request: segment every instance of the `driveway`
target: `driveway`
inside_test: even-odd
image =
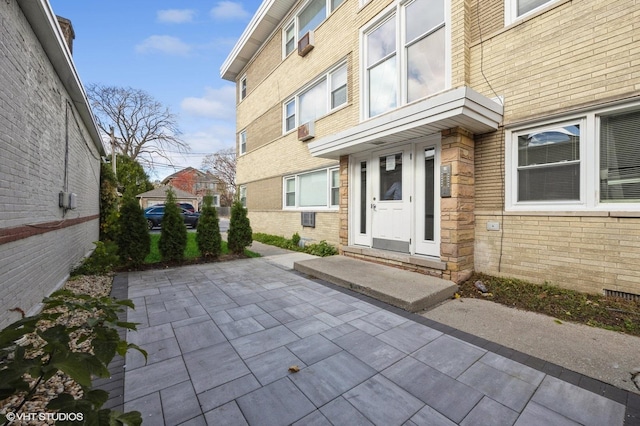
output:
[[[392,308],[379,302],[307,278],[270,261],[268,257],[128,274],[128,297],[134,300],[137,309],[128,313],[128,321],[140,322],[139,331],[128,333],[127,339],[145,348],[149,354],[147,365],[140,354],[131,351],[126,358],[124,410],[141,410],[145,425],[288,425],[353,425],[496,424],[513,425],[568,424],[623,425],[628,394],[623,391],[603,396],[437,330],[433,321]]]

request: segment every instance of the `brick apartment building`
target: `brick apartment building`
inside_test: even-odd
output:
[[[306,0],[264,0],[221,68],[221,77],[237,84],[238,181],[255,231],[289,236],[297,231],[304,238],[327,241],[339,245],[342,254],[399,266],[459,282],[475,271],[561,285],[583,291],[640,294],[640,80],[640,2],[629,0]]]

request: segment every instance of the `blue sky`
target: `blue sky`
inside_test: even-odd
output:
[[[92,83],[142,89],[167,106],[178,116],[178,125],[183,133],[182,138],[191,146],[191,154],[171,156],[178,169],[189,166],[199,168],[204,155],[235,145],[235,85],[219,78],[219,69],[260,4],[261,0],[224,1],[172,0],[49,0],[54,13],[71,20],[76,34],[73,57],[84,86]],[[177,169],[162,165],[151,175],[152,179],[162,179]]]

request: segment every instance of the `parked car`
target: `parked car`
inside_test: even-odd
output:
[[[155,227],[160,227],[162,222],[163,217],[165,212],[165,205],[157,205],[145,209],[144,213],[147,220],[148,227],[149,231]],[[196,228],[200,217],[200,213],[195,213],[180,207],[181,216],[183,217],[185,225],[190,226],[194,229]]]

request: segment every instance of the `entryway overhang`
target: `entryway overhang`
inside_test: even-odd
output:
[[[367,121],[343,131],[319,139],[307,145],[312,156],[332,159],[338,159],[342,156],[379,148],[383,145],[401,141],[407,141],[452,128],[461,127],[475,134],[480,134],[497,130],[503,116],[503,105],[482,95],[468,87],[460,87],[408,105]]]

